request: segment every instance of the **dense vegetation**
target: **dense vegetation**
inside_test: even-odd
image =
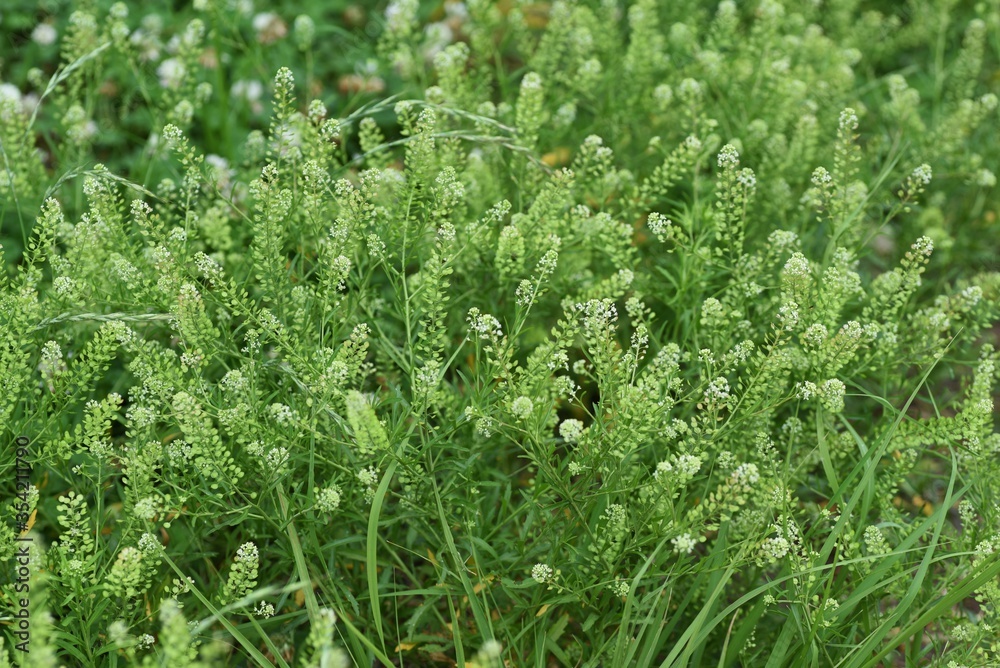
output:
[[[196,0],[181,11],[168,1],[11,0],[0,11],[0,215],[4,273],[0,274],[0,561],[0,666],[729,666],[997,666],[1000,657],[1000,436],[994,427],[1000,283],[996,187],[1000,2],[815,0],[811,2],[677,0],[282,2],[257,12],[251,0]]]

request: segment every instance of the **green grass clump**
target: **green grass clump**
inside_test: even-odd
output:
[[[994,426],[1000,286],[995,180],[1000,4],[923,0],[907,2],[490,2],[290,3],[256,14],[250,1],[196,0],[191,8],[81,0],[4,6],[0,106],[0,217],[5,269],[0,276],[0,468],[1,666],[721,666],[992,666],[1000,662],[1000,437]]]

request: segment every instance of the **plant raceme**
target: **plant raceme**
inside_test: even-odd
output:
[[[22,656],[11,634],[0,663],[164,666],[405,664],[619,666],[994,665],[1000,595],[1000,438],[993,425],[1000,273],[961,261],[997,251],[982,229],[997,217],[987,156],[995,154],[996,95],[989,93],[1000,8],[919,0],[905,17],[894,7],[861,11],[850,1],[815,3],[654,2],[444,3],[435,22],[414,1],[394,0],[384,10],[372,68],[360,77],[370,101],[342,113],[317,95],[311,54],[325,28],[317,15],[293,21],[297,57],[309,57],[305,87],[290,67],[275,68],[269,118],[223,156],[205,152],[198,119],[211,115],[215,61],[205,61],[222,28],[222,2],[201,2],[156,70],[162,86],[150,95],[149,172],[95,162],[102,137],[88,132],[94,89],[147,59],[163,34],[145,19],[135,28],[126,5],[72,14],[59,47],[65,64],[29,111],[19,88],[0,97],[5,222],[23,220],[24,240],[6,253],[0,293],[0,420],[9,442],[30,452],[31,482],[15,490],[15,455],[1,461],[13,492],[1,511],[0,554],[9,572],[25,549],[32,649]],[[52,121],[58,165],[90,164],[58,178],[35,150],[35,123]],[[261,45],[283,40],[288,26],[274,13],[252,21]],[[55,41],[45,22],[30,33],[39,47]],[[21,598],[13,579],[0,590],[13,610]],[[943,45],[933,59],[918,48],[930,36]],[[398,89],[382,96],[374,70]]]

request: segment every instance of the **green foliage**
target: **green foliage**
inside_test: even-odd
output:
[[[1000,6],[946,1],[876,2],[483,2],[302,3],[256,14],[244,0],[196,0],[190,11],[86,0],[4,6],[0,52],[0,240],[6,246],[0,284],[0,428],[3,432],[0,560],[16,573],[19,546],[29,542],[31,652],[23,665],[260,666],[420,665],[699,666],[988,666],[1000,661],[1000,435],[994,429],[1000,311],[995,181]],[[3,625],[0,666],[21,660],[12,625]],[[3,609],[20,609],[16,581],[0,581]],[[30,480],[18,486],[18,447],[29,452]]]

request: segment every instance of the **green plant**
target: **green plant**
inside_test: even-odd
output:
[[[49,137],[62,156],[53,171],[30,150],[50,111],[33,116],[4,97],[5,225],[20,226],[20,251],[4,255],[0,418],[11,453],[0,464],[15,496],[2,510],[0,555],[13,564],[29,538],[31,665],[393,665],[736,666],[991,665],[997,661],[1000,441],[993,424],[1000,275],[987,261],[998,249],[982,233],[996,222],[991,165],[1000,8],[924,0],[860,10],[855,4],[647,2],[443,3],[428,19],[417,2],[393,0],[371,51],[399,94],[334,106],[277,62],[269,123],[230,125],[224,150],[197,129],[213,108],[197,79],[210,43],[221,44],[220,3],[198,3],[209,19],[186,23],[175,58],[186,75],[145,100],[153,143],[145,157],[109,168],[78,131],[104,70],[131,62],[127,12],[116,4],[104,25],[77,17],[61,48],[68,66],[48,86],[67,127]],[[295,21],[294,46],[306,59],[328,27],[318,18]],[[13,580],[0,593],[14,620],[19,603]],[[19,447],[34,469],[19,489]]]

